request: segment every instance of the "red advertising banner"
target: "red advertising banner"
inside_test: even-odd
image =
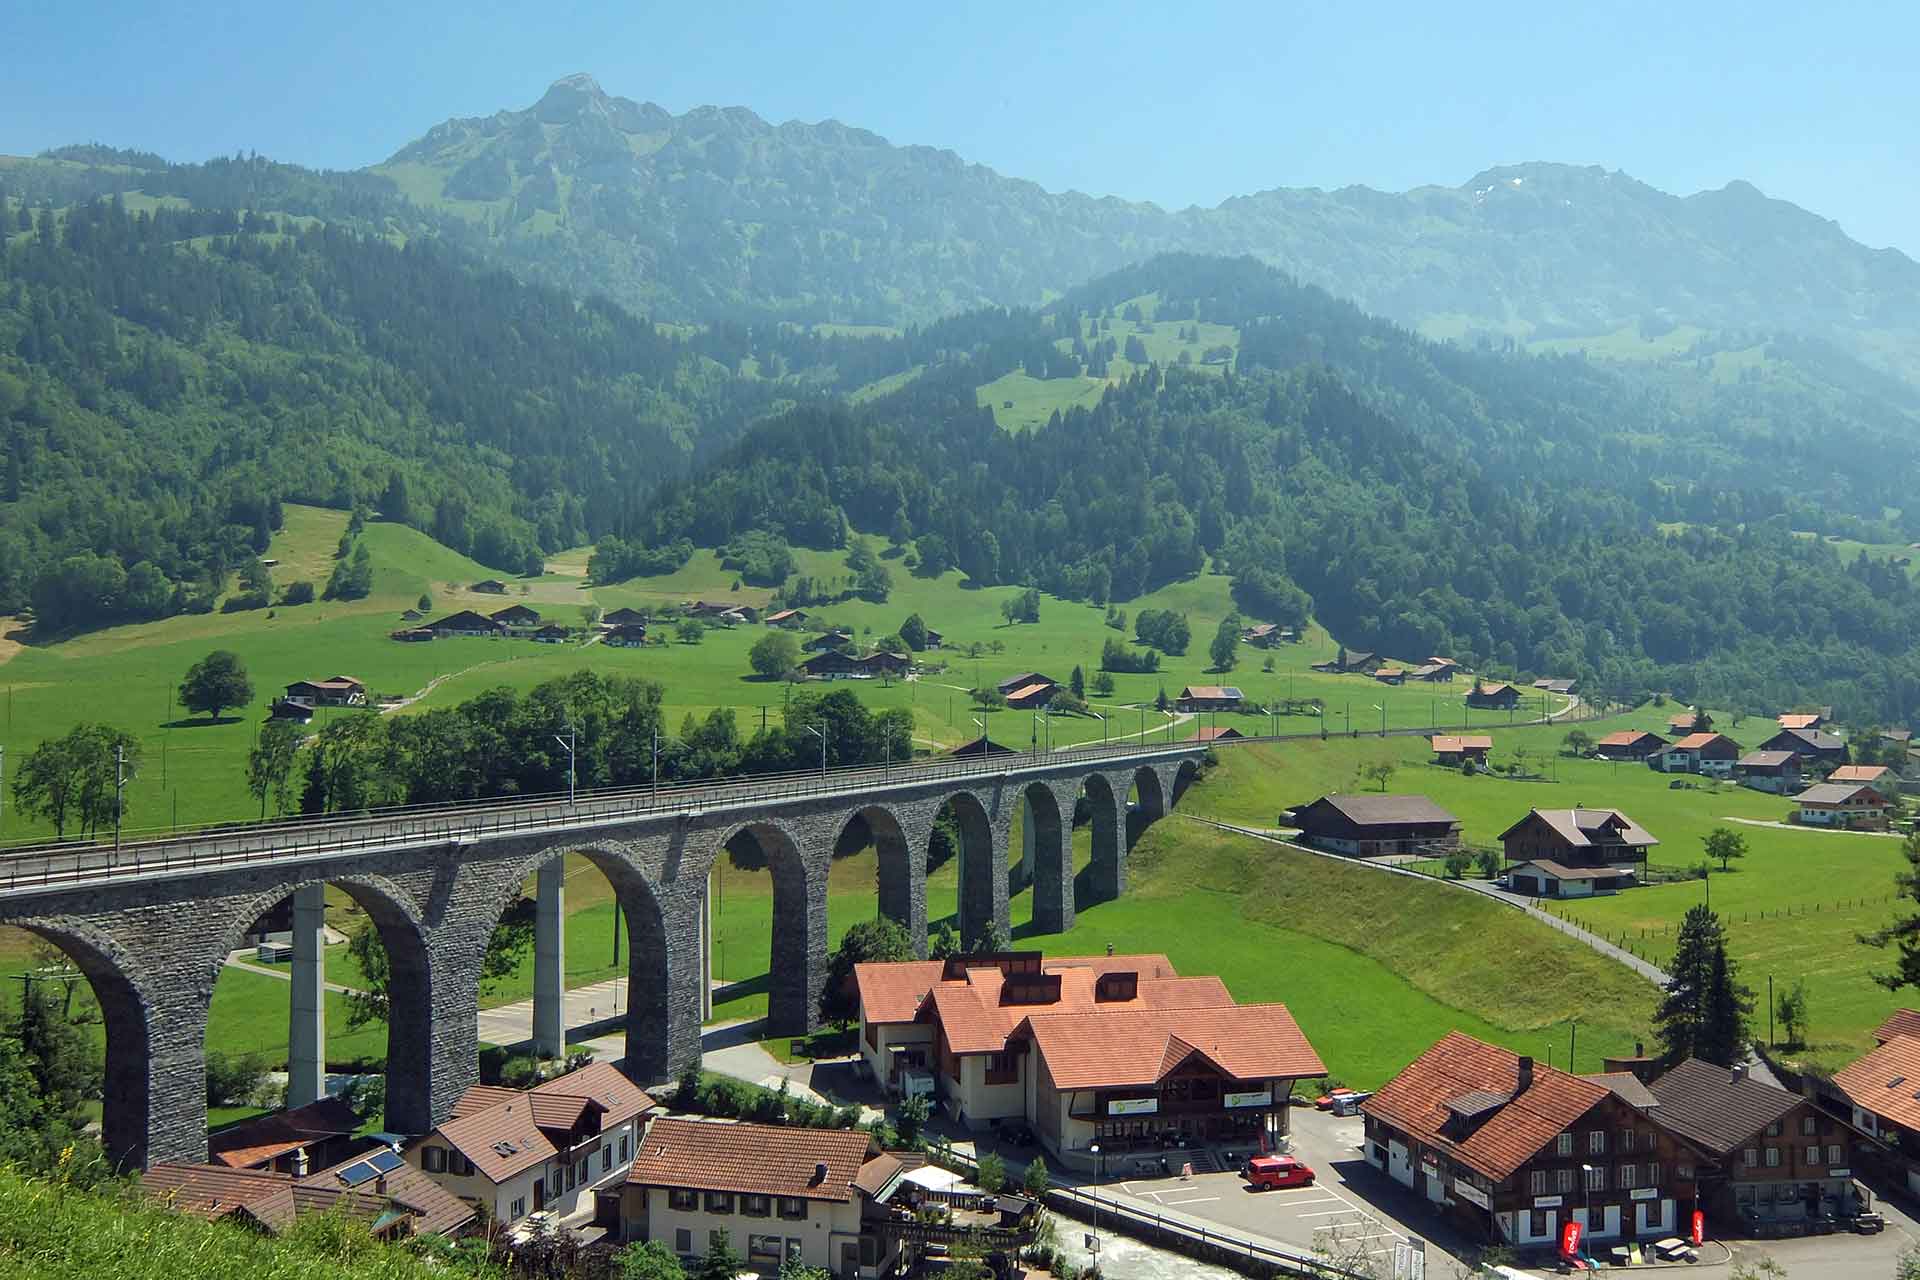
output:
[[[1561,1252],[1564,1257],[1571,1259],[1577,1256],[1583,1226],[1577,1221],[1569,1219],[1563,1226],[1561,1241]]]
[[[1704,1215],[1702,1211],[1696,1209],[1691,1216],[1691,1241],[1697,1247],[1704,1243]]]

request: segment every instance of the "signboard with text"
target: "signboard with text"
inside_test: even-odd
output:
[[[1571,1259],[1577,1257],[1582,1233],[1582,1223],[1570,1219],[1563,1225],[1561,1239],[1561,1256]]]
[[[1273,1102],[1273,1094],[1271,1090],[1264,1091],[1230,1092],[1223,1095],[1223,1104],[1227,1109],[1271,1106]]]
[[[1629,1199],[1636,1201],[1650,1201],[1658,1198],[1659,1192],[1657,1188],[1635,1188],[1630,1190]]]
[[[1115,1116],[1152,1114],[1158,1111],[1159,1099],[1155,1097],[1134,1099],[1111,1099],[1108,1104],[1108,1115]]]
[[[1456,1177],[1454,1187],[1456,1193],[1468,1201],[1485,1210],[1491,1210],[1489,1195],[1462,1178]]]

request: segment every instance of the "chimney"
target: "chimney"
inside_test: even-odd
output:
[[[1518,1061],[1518,1080],[1514,1094],[1515,1098],[1526,1092],[1533,1082],[1534,1068],[1534,1059],[1530,1056],[1519,1056]]]
[[[811,1185],[820,1185],[825,1183],[828,1173],[828,1165],[824,1162],[818,1162],[815,1167],[814,1176]]]
[[[1636,1058],[1645,1057],[1643,1041],[1636,1040],[1634,1050],[1634,1054]]]
[[[1747,1065],[1744,1063],[1734,1064],[1730,1071],[1730,1078],[1732,1082],[1739,1082],[1745,1079],[1748,1073]]]

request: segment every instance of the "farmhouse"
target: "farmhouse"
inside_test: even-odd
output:
[[[1039,952],[1011,952],[931,961],[856,965],[862,1063],[893,1092],[933,1092],[953,1118],[976,1129],[1004,1119],[1025,1118],[1050,1154],[1073,1168],[1094,1168],[1093,1142],[1101,1145],[1109,1169],[1129,1151],[1158,1152],[1172,1143],[1253,1145],[1288,1133],[1287,1101],[1294,1081],[1326,1070],[1283,1004],[1237,1005],[1217,977],[1181,978],[1162,954],[1044,959]]]
[[[1668,723],[1670,731],[1677,735],[1683,736],[1696,732],[1703,732],[1711,730],[1713,723],[1712,717],[1703,709],[1686,710],[1670,718]]]
[[[769,1275],[788,1261],[830,1271],[837,1277],[876,1277],[894,1268],[900,1238],[877,1230],[878,1209],[904,1172],[900,1160],[876,1150],[872,1136],[862,1130],[834,1130],[662,1117],[651,1124],[620,1190],[620,1235],[625,1239],[657,1242],[689,1262],[697,1261],[715,1241],[724,1240],[751,1267]]]
[[[310,723],[314,716],[314,708],[309,705],[292,702],[284,698],[273,700],[269,708],[269,719],[290,721],[302,725]],[[427,638],[431,638],[430,632]]]
[[[686,610],[688,616],[710,618],[729,626],[758,621],[758,611],[749,605],[701,600],[687,603]]]
[[[1667,740],[1656,733],[1642,730],[1623,730],[1604,735],[1595,745],[1595,757],[1611,760],[1641,760],[1664,751],[1668,745]]]
[[[1756,790],[1777,794],[1791,794],[1799,791],[1803,785],[1800,770],[1799,757],[1790,751],[1754,751],[1742,755],[1735,765],[1734,775],[1742,784]]]
[[[835,629],[823,633],[802,644],[803,651],[814,652],[847,648],[853,644],[854,636],[845,630]]]
[[[1409,674],[1408,669],[1392,666],[1382,666],[1373,671],[1373,678],[1382,683],[1393,686],[1400,686],[1404,684]]]
[[[799,664],[799,670],[808,677],[820,679],[842,679],[868,675],[867,669],[862,661],[838,650],[826,649],[815,653]]]
[[[1825,769],[1847,763],[1847,748],[1842,740],[1832,734],[1812,729],[1783,729],[1762,744],[1761,749],[1791,751],[1800,757],[1803,769]]]
[[[1248,644],[1261,648],[1269,648],[1276,642],[1292,639],[1292,631],[1272,623],[1258,623],[1242,629],[1241,639]]]
[[[647,639],[647,627],[643,624],[629,624],[616,626],[606,632],[602,643],[612,647],[626,647],[635,648],[644,646]]]
[[[1312,670],[1324,673],[1369,673],[1380,665],[1382,660],[1377,654],[1365,651],[1352,651],[1341,648],[1334,658],[1312,666]]]
[[[300,1176],[338,1160],[365,1143],[357,1143],[354,1136],[360,1126],[360,1119],[343,1099],[331,1095],[297,1108],[264,1114],[209,1135],[210,1163],[233,1169],[264,1169]]]
[[[1546,897],[1579,897],[1632,885],[1643,872],[1649,848],[1659,841],[1619,811],[1590,809],[1533,810],[1500,836],[1507,861],[1514,864],[1509,873],[1515,891]]]
[[[504,628],[490,618],[470,610],[463,610],[429,623],[425,629],[440,638],[455,637],[497,637],[504,634]]]
[[[598,1221],[610,1216],[607,1206],[595,1204],[600,1191],[623,1182],[653,1100],[609,1063],[594,1063],[525,1091],[476,1084],[455,1103],[451,1117],[407,1148],[407,1161],[446,1190],[481,1208],[491,1220],[508,1227],[533,1212],[546,1212],[563,1221],[592,1208]]]
[[[925,648],[929,650],[937,650],[943,648],[944,638],[941,632],[928,627],[925,632]]]
[[[401,629],[390,633],[390,639],[405,642],[417,642],[430,641],[436,638],[436,633],[432,630],[424,627]]]
[[[1852,783],[1869,785],[1885,794],[1892,794],[1892,789],[1897,786],[1897,779],[1890,768],[1880,765],[1863,765],[1847,764],[1834,769],[1827,777],[1827,781],[1833,783]]]
[[[1520,700],[1520,691],[1509,683],[1488,684],[1477,680],[1465,696],[1466,706],[1478,709],[1516,709]]]
[[[1469,759],[1483,765],[1494,744],[1490,735],[1433,735],[1429,741],[1437,763],[1456,767]]]
[[[503,581],[495,579],[487,579],[473,584],[470,590],[479,593],[505,595],[508,589],[507,584]]]
[[[1413,667],[1408,673],[1410,678],[1431,683],[1452,682],[1458,665],[1449,659],[1431,659],[1427,662]]]
[[[1659,756],[1649,758],[1649,764],[1669,773],[1684,772],[1723,777],[1730,775],[1742,752],[1738,744],[1724,735],[1708,732],[1689,733],[1676,741]]]
[[[532,633],[532,639],[541,643],[566,643],[571,639],[571,634],[568,628],[557,624],[549,624],[539,628]]]
[[[1844,1217],[1857,1212],[1852,1182],[1854,1132],[1845,1124],[1817,1108],[1811,1100],[1750,1078],[1742,1064],[1729,1069],[1690,1058],[1647,1085],[1657,1104],[1646,1114],[1700,1155],[1695,1162],[1701,1206],[1722,1224],[1721,1234],[1747,1234],[1737,1228],[1770,1221],[1798,1221],[1822,1212]]]
[[[541,617],[539,613],[526,605],[516,604],[494,612],[490,616],[493,621],[509,628],[524,628],[538,625]]]
[[[1803,825],[1852,830],[1886,830],[1891,805],[1878,790],[1864,784],[1825,782],[1812,785],[1792,798],[1796,806],[1795,820]]]
[[[1214,742],[1232,740],[1241,740],[1244,736],[1237,729],[1230,727],[1205,727],[1197,729],[1193,740],[1203,742]]]
[[[287,685],[283,701],[309,707],[331,706],[348,707],[364,705],[366,701],[366,689],[364,683],[352,676],[334,675],[318,681],[302,680]]]
[[[628,607],[622,607],[603,614],[599,622],[603,627],[644,626],[649,620],[645,613]]]
[[[1564,678],[1544,678],[1533,681],[1533,687],[1546,692],[1567,695],[1576,691],[1577,681],[1572,679]]]
[[[875,676],[885,675],[897,678],[905,677],[911,667],[911,659],[909,655],[882,651],[877,651],[860,660],[861,664],[868,674]]]
[[[1002,680],[996,686],[997,691],[1005,697],[1018,689],[1037,684],[1052,685],[1057,684],[1053,679],[1037,672],[1026,672]]]
[[[1805,730],[1820,730],[1826,727],[1830,714],[1829,708],[1826,712],[1818,711],[1807,713],[1783,713],[1776,718],[1780,729]]]
[[[795,628],[804,624],[808,616],[804,610],[788,608],[771,612],[764,617],[765,625],[787,628]]]
[[[1425,853],[1458,845],[1460,821],[1423,795],[1344,795],[1336,794],[1323,797],[1294,811],[1292,823],[1300,829],[1304,844],[1354,856]]]
[[[1552,1245],[1566,1221],[1576,1221],[1595,1240],[1673,1235],[1682,1205],[1690,1209],[1695,1191],[1693,1161],[1684,1146],[1635,1107],[1645,1088],[1630,1076],[1577,1077],[1452,1031],[1361,1104],[1365,1119],[1363,1158],[1481,1237],[1516,1246]]]
[[[1234,710],[1243,705],[1244,695],[1239,688],[1231,686],[1185,686],[1176,701],[1177,709],[1190,712],[1208,710]]]
[[[1044,706],[1051,701],[1059,687],[1051,682],[1039,682],[1016,687],[1005,694],[1006,705],[1013,709],[1029,709]]]

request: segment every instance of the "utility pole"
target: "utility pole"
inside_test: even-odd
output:
[[[808,732],[819,738],[821,745],[821,773],[824,779],[827,772],[827,736],[822,728],[809,725],[804,726]]]
[[[566,750],[568,757],[568,802],[570,807],[575,803],[576,775],[575,759],[576,753],[576,731],[570,727],[564,736],[558,734],[554,735],[556,741]]]
[[[653,731],[652,740],[652,794],[657,797],[659,785],[659,732],[657,728]]]
[[[124,773],[125,756],[124,747],[116,746],[115,754],[116,764],[116,798],[114,847],[117,854],[121,847],[121,835],[124,805],[125,771]]]

